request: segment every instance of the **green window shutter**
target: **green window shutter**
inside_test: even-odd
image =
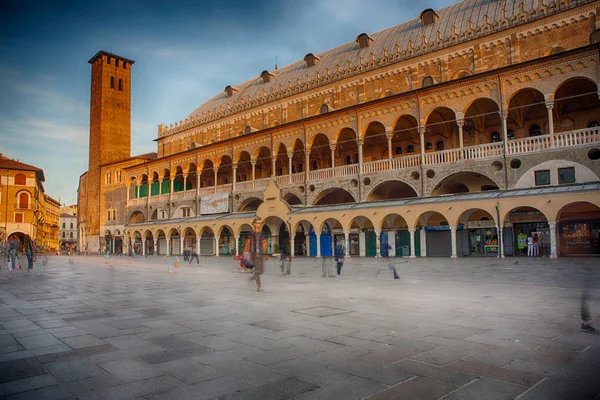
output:
[[[151,183],[151,196],[155,196],[159,194],[159,182],[155,182]]]
[[[183,181],[175,181],[174,184],[174,192],[179,192],[183,191]]]
[[[148,185],[146,184],[139,186],[139,197],[147,197],[148,195]]]
[[[161,194],[168,194],[170,191],[170,181],[168,180],[166,180],[162,182]]]

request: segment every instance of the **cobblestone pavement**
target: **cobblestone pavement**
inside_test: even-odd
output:
[[[231,258],[200,258],[200,265],[184,263],[170,275],[164,257],[140,258],[117,257],[115,270],[110,270],[101,256],[78,256],[71,266],[66,257],[54,256],[42,276],[17,270],[9,273],[4,264],[0,272],[0,398],[13,399],[335,399],[595,399],[600,390],[600,336],[579,331],[579,301],[583,288],[591,287],[591,314],[600,315],[600,264],[598,258],[564,259],[437,259],[395,260],[401,279],[393,280],[386,262],[361,259],[348,260],[341,277],[321,278],[321,260],[295,259],[291,276],[281,276],[277,261],[268,260],[263,280],[264,291],[257,292],[247,273],[238,272]]]

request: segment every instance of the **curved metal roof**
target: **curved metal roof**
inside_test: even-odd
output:
[[[439,19],[436,23],[423,27],[419,17],[370,35],[373,41],[369,46],[361,49],[354,40],[317,55],[321,60],[317,65],[307,68],[305,62],[301,60],[271,72],[275,75],[265,84],[257,72],[257,78],[232,86],[238,90],[229,98],[224,91],[213,97],[191,113],[189,118],[200,118],[223,107],[226,111],[228,105],[234,108],[234,102],[239,105],[242,100],[255,99],[257,95],[261,98],[264,90],[267,94],[280,91],[280,84],[284,91],[288,89],[288,82],[295,86],[298,79],[304,83],[308,76],[312,82],[319,72],[321,77],[327,76],[327,68],[334,74],[339,66],[343,71],[350,62],[352,67],[357,66],[360,57],[367,62],[372,53],[377,61],[384,54],[384,50],[392,55],[398,45],[400,53],[410,50],[410,41],[415,49],[421,46],[424,36],[429,44],[438,40],[438,30],[443,41],[453,35],[454,26],[458,35],[469,30],[469,20],[474,30],[486,26],[485,15],[490,25],[503,20],[502,9],[504,9],[509,20],[520,13],[520,4],[523,3],[524,10],[527,14],[538,7],[541,0],[465,0],[437,11]]]

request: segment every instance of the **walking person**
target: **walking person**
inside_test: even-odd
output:
[[[17,262],[19,262],[18,257],[18,252],[21,246],[21,243],[17,236],[13,236],[9,243],[9,253],[12,269],[16,269],[17,267]],[[8,269],[11,270],[11,268]]]
[[[533,245],[533,255],[534,257],[538,257],[539,255],[539,244],[540,240],[538,234],[536,234],[538,233],[534,234],[532,239]]]
[[[322,277],[335,277],[335,276],[331,271],[332,264],[333,262],[333,258],[329,256],[323,256],[322,259]]]
[[[199,260],[197,252],[195,248],[195,246],[191,251],[191,256],[189,256],[189,264],[191,264],[194,258],[196,259],[198,266],[199,264]]]
[[[30,239],[29,241],[25,246],[25,254],[27,258],[28,264],[28,274],[33,268],[33,263],[35,254],[34,252],[33,243]]]
[[[292,261],[290,256],[287,256],[285,262],[285,266],[286,272],[285,270],[285,275],[291,275],[291,263]]]
[[[340,276],[344,261],[344,257],[343,250],[342,246],[338,244],[335,248],[335,258],[337,273],[338,276]]]
[[[282,275],[285,275],[285,264],[286,256],[284,251],[281,251],[280,258],[279,256],[280,267]]]
[[[533,246],[533,238],[530,233],[527,237],[527,256],[533,256],[534,247]]]

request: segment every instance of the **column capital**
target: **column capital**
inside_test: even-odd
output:
[[[385,135],[387,140],[391,140],[393,137],[393,132],[386,132],[386,134]]]
[[[335,151],[336,147],[337,144],[335,143],[330,143],[329,146],[331,151]]]
[[[422,126],[420,126],[419,128],[418,126],[418,131],[421,136],[423,136],[425,134],[426,128]]]
[[[237,162],[232,162],[232,168],[235,169],[236,169],[238,165]]]
[[[549,220],[548,224],[551,229],[555,229],[556,225],[556,222],[552,221],[550,222]]]
[[[251,163],[252,166],[255,166],[257,162],[256,159],[251,159],[250,163]]]
[[[305,152],[305,156],[309,156],[311,153],[311,149],[307,149],[303,152]]]
[[[379,236],[381,234],[381,230],[375,230],[376,235]]]
[[[364,144],[364,140],[365,142],[364,138],[358,138],[356,139],[358,146],[363,146]]]
[[[458,229],[457,228],[456,226],[450,226],[450,230],[454,232]]]
[[[219,168],[220,167],[216,166],[214,168],[213,166],[213,171],[216,173],[218,173]]]
[[[506,120],[507,119],[509,114],[508,111],[504,110],[502,111],[499,112],[499,113],[502,119]]]
[[[413,233],[413,235],[416,231],[416,229],[414,228],[410,228],[408,229],[409,233]]]
[[[289,159],[293,158],[294,153],[293,151],[289,151],[288,150],[287,155]]]
[[[456,122],[459,127],[464,127],[465,123],[465,120],[463,119],[458,119]]]
[[[546,101],[545,103],[546,107],[548,110],[552,110],[554,106],[554,101]]]

